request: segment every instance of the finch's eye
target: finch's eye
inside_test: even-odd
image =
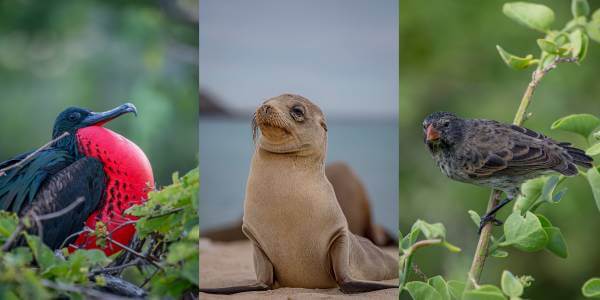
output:
[[[297,121],[302,121],[304,118],[304,108],[301,106],[297,105],[293,107],[292,107],[290,111],[290,115]]]
[[[450,123],[448,120],[446,120],[442,122],[442,126],[446,128],[449,127]]]
[[[68,117],[68,120],[71,121],[75,121],[79,120],[80,116],[81,117],[80,113],[76,112],[73,112],[75,113],[71,113]]]

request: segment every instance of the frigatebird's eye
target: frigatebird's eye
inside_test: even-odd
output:
[[[80,119],[81,115],[80,113],[76,112],[72,113],[68,116],[69,121],[76,121]]]
[[[299,122],[304,120],[304,109],[302,106],[299,105],[293,106],[290,111],[290,115],[297,121]]]

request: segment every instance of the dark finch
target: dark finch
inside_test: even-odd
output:
[[[503,191],[507,197],[485,215],[481,220],[479,232],[487,222],[502,223],[494,218],[495,213],[519,194],[521,184],[527,180],[553,172],[557,172],[566,176],[573,176],[579,174],[576,165],[586,168],[592,167],[592,158],[586,155],[582,150],[572,147],[570,143],[557,142],[541,134],[519,126],[501,123],[493,120],[477,119],[462,119],[449,112],[435,112],[426,117],[423,123],[424,141],[441,171],[450,178],[459,181],[488,187]]]

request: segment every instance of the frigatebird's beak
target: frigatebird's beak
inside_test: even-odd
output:
[[[81,122],[86,126],[101,126],[106,123],[124,114],[128,113],[132,113],[137,117],[137,111],[136,106],[130,103],[126,103],[111,110],[103,112],[93,112]]]
[[[440,134],[433,126],[433,124],[431,124],[427,127],[426,132],[426,141],[429,142],[433,142],[439,140],[440,136]]]

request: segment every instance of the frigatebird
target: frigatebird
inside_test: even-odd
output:
[[[93,112],[84,108],[72,107],[68,108],[59,114],[54,124],[52,135],[54,142],[46,148],[21,154],[0,164],[0,178],[0,209],[15,213],[22,218],[26,216],[42,216],[55,213],[57,217],[44,219],[32,225],[33,231],[41,236],[45,244],[54,250],[69,244],[71,251],[77,248],[91,249],[95,248],[102,249],[108,256],[121,250],[120,245],[129,245],[136,231],[132,221],[136,218],[123,213],[134,204],[143,203],[147,197],[147,193],[154,188],[154,180],[151,166],[144,152],[136,145],[124,137],[104,127],[104,124],[122,115],[129,113],[137,114],[137,109],[133,104],[127,103],[106,112]],[[101,242],[96,240],[96,236],[83,226],[95,230],[97,225],[104,226],[107,239]]]

